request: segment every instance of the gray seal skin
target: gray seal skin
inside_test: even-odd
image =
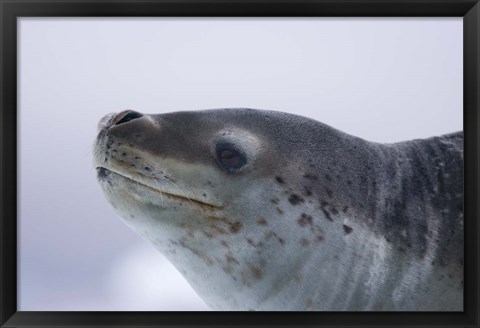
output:
[[[374,143],[347,134],[308,118],[280,112],[245,109],[221,109],[151,115],[130,111],[107,115],[99,122],[99,133],[94,146],[94,160],[99,183],[106,197],[127,225],[151,243],[171,261],[212,310],[274,310],[359,311],[363,310],[414,311],[463,311],[463,131],[427,139],[387,144]]]

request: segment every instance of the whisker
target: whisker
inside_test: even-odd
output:
[[[157,179],[156,177],[152,176],[149,177],[152,178],[158,190],[162,190],[161,185]],[[165,206],[165,202],[164,197],[160,192],[161,202],[162,200],[162,206]],[[148,164],[142,161],[141,159],[136,160],[142,164],[142,166],[146,167],[147,165]],[[140,174],[139,175],[140,177]]]
[[[168,181],[170,183],[180,191],[180,194],[191,202],[192,206],[193,205],[193,201],[188,197],[186,193],[185,193],[174,183],[170,180],[168,179],[165,180]]]
[[[194,205],[193,200],[188,197],[187,193],[183,192],[184,191],[169,179],[165,177],[162,181],[166,181],[170,183],[172,186],[176,188],[181,196],[189,200],[189,202],[193,205]],[[156,183],[160,190],[161,190],[162,185],[160,185],[158,179],[152,176],[153,179]],[[148,164],[143,161],[139,159],[137,160],[145,167],[149,166],[148,165]]]

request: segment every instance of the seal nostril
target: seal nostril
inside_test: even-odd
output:
[[[121,119],[117,122],[116,121],[115,125],[118,125],[129,122],[130,121],[139,118],[143,116],[142,114],[137,112],[132,111],[128,113]]]

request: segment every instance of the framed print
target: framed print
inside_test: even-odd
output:
[[[1,129],[2,133],[1,327],[53,326],[255,326],[272,325],[309,326],[434,325],[472,327],[478,325],[478,192],[478,1],[375,1],[254,2],[206,1],[95,2],[69,1],[1,1],[2,45]]]

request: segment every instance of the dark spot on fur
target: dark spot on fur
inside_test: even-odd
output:
[[[318,177],[316,175],[308,173],[307,173],[303,175],[304,178],[315,181],[316,180],[318,180]]]
[[[335,209],[337,208],[331,207],[331,209],[330,209],[333,215],[334,213],[334,215],[338,214],[338,211]]]
[[[306,247],[310,245],[310,241],[309,240],[305,238],[301,238],[300,243],[303,247]]]
[[[331,215],[326,208],[326,204],[325,207],[322,203],[321,209],[324,214],[328,220],[333,221],[333,217],[332,219]]]
[[[134,218],[136,217],[132,214],[130,214],[128,215],[132,218]]]
[[[140,138],[140,136],[141,135],[137,134],[133,136],[136,138]]]
[[[281,214],[283,214],[284,213],[282,209],[277,207],[278,208],[276,208],[278,213]]]
[[[281,183],[285,183],[284,182],[283,178],[282,178],[278,176],[275,177],[275,178],[277,182]]]
[[[118,150],[113,149],[115,150],[113,150],[111,151],[116,153],[117,151]]]
[[[295,194],[291,194],[289,198],[288,197],[289,202],[293,205],[297,205],[305,201],[304,200],[304,199],[299,196]]]
[[[343,212],[346,213],[348,211],[349,207],[348,206],[344,206],[343,208]]]
[[[130,165],[131,167],[135,167],[135,164],[131,163]]]
[[[149,167],[145,167],[143,168],[147,171],[150,171],[150,168]]]
[[[261,218],[257,220],[257,224],[262,225],[268,225],[268,223],[266,219],[265,218]]]
[[[238,260],[234,257],[232,255],[226,254],[225,257],[226,259],[228,264],[233,264],[231,263],[239,264]]]
[[[278,204],[279,203],[279,199],[278,198],[275,198],[271,199],[271,202],[274,204]]]
[[[265,233],[264,238],[264,240],[267,240],[272,237],[272,236],[276,238],[278,242],[282,245],[284,245],[285,241],[284,239],[280,237],[273,231],[268,231],[270,232]]]
[[[252,274],[255,279],[260,280],[263,276],[263,272],[257,267],[256,267],[249,263],[247,263],[248,268],[249,270]]]
[[[123,151],[122,156],[126,156],[126,153],[124,152]]]
[[[352,185],[352,181],[351,180],[347,180],[347,183],[350,187]]]
[[[309,196],[313,195],[312,194],[311,187],[308,186],[304,186],[304,195]]]
[[[229,247],[228,243],[224,240],[221,240],[220,243],[223,247],[229,248]]]
[[[315,239],[316,239],[317,242],[320,242],[324,240],[324,236],[323,233],[318,233],[320,234],[317,234]]]
[[[313,220],[312,216],[308,215],[304,213],[303,212],[297,222],[302,227],[306,227],[304,226],[309,225],[311,226],[313,222]]]
[[[139,160],[141,158],[137,156],[134,157],[135,160]]]
[[[231,267],[227,266],[223,266],[222,269],[225,273],[230,274],[234,271],[233,270]]]
[[[325,174],[325,177],[326,181],[332,181],[332,180],[329,174]]]
[[[354,229],[349,226],[345,225],[342,226],[345,233],[346,234],[350,234],[353,230]]]
[[[232,223],[230,226],[229,230],[231,233],[235,233],[235,234],[239,232],[240,232],[240,231],[243,227],[242,223],[237,221],[237,222]]]

